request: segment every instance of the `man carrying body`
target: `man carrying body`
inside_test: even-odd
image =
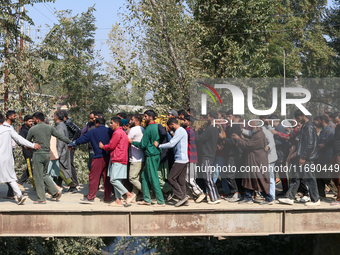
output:
[[[31,128],[30,129],[27,136],[27,140],[31,141],[32,140],[40,145],[41,149],[33,154],[34,176],[33,176],[37,194],[39,200],[34,202],[36,204],[46,204],[45,188],[46,187],[53,198],[60,199],[61,195],[61,191],[59,191],[47,172],[50,159],[50,145],[51,135],[62,141],[68,143],[72,142],[68,138],[62,135],[52,126],[48,125],[44,122],[45,118],[44,114],[40,112],[33,113],[33,120],[36,125]]]
[[[85,204],[93,204],[94,202],[100,181],[101,176],[103,176],[104,188],[104,202],[111,202],[111,188],[110,179],[107,175],[109,162],[110,158],[109,152],[103,150],[99,148],[99,142],[102,142],[106,144],[109,143],[113,133],[112,129],[105,127],[105,119],[101,118],[97,118],[95,121],[96,128],[89,131],[85,134],[76,140],[72,142],[69,146],[81,145],[90,142],[94,151],[94,157],[92,162],[91,169],[89,176],[89,192],[87,196],[82,199],[80,203]]]
[[[159,137],[158,126],[155,122],[156,113],[152,110],[148,110],[144,112],[144,119],[147,126],[145,129],[141,142],[136,142],[129,138],[129,142],[133,145],[139,148],[143,149],[146,157],[145,162],[145,166],[141,174],[143,195],[144,201],[137,203],[140,205],[151,205],[150,189],[152,188],[157,199],[157,204],[151,206],[165,206],[164,198],[162,192],[160,185],[157,171],[160,163],[160,159],[161,149],[155,147],[152,142],[156,141],[159,142]]]
[[[7,126],[3,126],[4,120],[4,116],[0,113],[0,156],[1,154],[0,161],[0,183],[8,183],[11,187],[18,199],[18,205],[22,204],[26,199],[22,194],[16,181],[17,179],[14,169],[14,161],[12,149],[11,145],[13,140],[19,144],[26,147],[31,148],[38,150],[40,149],[40,145],[36,143],[32,143],[28,141],[19,135],[12,129]]]
[[[22,147],[23,156],[24,156],[26,164],[27,164],[27,168],[23,173],[21,177],[18,182],[19,187],[22,191],[24,189],[23,187],[23,183],[27,181],[28,178],[30,178],[29,168],[30,169],[32,174],[32,160],[33,152],[28,150],[24,147]],[[19,135],[26,139],[28,133],[33,124],[33,117],[30,115],[26,115],[24,118],[24,124],[23,124],[19,133]]]

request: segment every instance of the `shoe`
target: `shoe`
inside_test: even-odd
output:
[[[300,202],[301,201],[301,197],[297,195],[296,197],[295,195],[295,201]]]
[[[94,204],[94,199],[92,199],[90,200],[84,197],[85,198],[81,199],[80,204]]]
[[[189,206],[189,200],[185,202],[182,206]]]
[[[178,201],[175,205],[175,207],[178,207],[184,204],[188,201],[188,197],[186,197],[183,199]]]
[[[207,193],[206,198],[208,203],[211,202],[209,195]]]
[[[203,201],[203,199],[207,196],[202,192],[195,201],[197,203],[199,203]]]
[[[320,198],[319,200],[315,202],[309,201],[311,202],[306,202],[305,205],[308,206],[320,206]]]
[[[51,197],[56,199],[56,201],[59,201],[62,195],[62,193],[63,192],[59,191],[54,195]]]
[[[300,200],[300,202],[305,203],[310,202],[311,201],[310,197],[306,196],[303,196]]]
[[[17,204],[20,205],[24,203],[26,199],[26,196],[25,198],[22,194],[22,196],[18,197],[18,201]]]
[[[231,203],[232,203],[240,201],[242,197],[241,196],[240,194],[235,194],[230,198],[226,200]]]
[[[294,200],[293,199],[285,198],[279,198],[278,200],[279,202],[284,204],[293,205],[294,204]]]
[[[168,191],[168,194],[166,198],[166,201],[170,201],[172,198],[173,200],[174,194],[171,190],[169,193]]]
[[[132,201],[136,199],[136,194],[133,194],[133,197],[129,198],[126,199],[126,204],[130,204]]]
[[[209,201],[208,204],[218,204],[223,200],[219,199],[214,201]]]
[[[79,191],[78,190],[76,186],[73,186],[69,187],[69,188],[67,192],[71,193],[75,193]]]
[[[274,201],[269,201],[263,200],[265,201],[260,202],[260,205],[273,205],[274,203]]]
[[[15,200],[15,197],[12,197],[4,196],[3,199],[11,200]]]
[[[253,204],[253,200],[251,199],[249,200],[243,200],[238,202],[238,204]]]
[[[335,201],[330,204],[332,206],[340,206],[340,201]]]
[[[277,192],[276,196],[285,196],[286,194],[286,193],[282,191],[278,193]]]

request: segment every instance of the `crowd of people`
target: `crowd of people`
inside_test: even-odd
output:
[[[38,199],[33,204],[46,204],[46,195],[59,201],[63,191],[63,181],[70,193],[78,192],[79,183],[74,165],[74,156],[77,146],[87,144],[89,156],[89,177],[88,194],[81,199],[80,204],[93,204],[102,178],[104,189],[104,202],[112,206],[129,206],[133,204],[157,207],[164,207],[166,201],[177,207],[189,205],[191,199],[196,203],[206,202],[211,205],[218,204],[224,199],[230,203],[272,205],[276,199],[280,203],[292,205],[296,202],[301,202],[308,206],[320,206],[320,200],[326,199],[326,193],[332,193],[336,197],[330,204],[334,206],[340,205],[340,113],[328,112],[312,119],[299,110],[294,112],[294,121],[280,121],[277,115],[261,116],[247,124],[239,116],[233,114],[233,110],[216,112],[211,112],[205,116],[196,116],[196,111],[191,108],[187,110],[168,110],[166,125],[159,124],[155,110],[148,110],[141,114],[127,114],[122,112],[111,118],[108,127],[103,113],[94,111],[89,114],[89,121],[82,130],[69,119],[67,111],[59,110],[54,113],[55,127],[49,123],[43,113],[39,112],[25,116],[18,135],[13,126],[17,117],[15,111],[8,111],[5,116],[0,113],[0,182],[8,185],[7,199],[15,199],[16,195],[18,204],[22,204],[25,200],[23,183],[30,178]],[[17,181],[14,166],[14,149],[17,143],[22,147],[23,155],[27,164],[27,169]],[[283,190],[278,193],[276,187],[280,182]]]

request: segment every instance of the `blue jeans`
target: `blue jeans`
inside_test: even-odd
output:
[[[225,158],[218,156],[216,156],[215,159],[214,163],[215,167],[215,172],[213,174],[213,182],[216,183],[218,179],[219,175],[219,173],[218,166],[222,168],[225,164]]]
[[[275,178],[275,174],[274,170],[275,162],[269,164],[270,180],[270,194],[272,197],[274,201],[275,199],[276,193],[275,195],[276,187]]]

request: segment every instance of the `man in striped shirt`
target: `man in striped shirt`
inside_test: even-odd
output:
[[[195,140],[195,133],[191,126],[191,122],[193,122],[194,121],[192,116],[188,115],[184,117],[184,120],[182,124],[182,127],[186,129],[188,136],[188,153],[189,163],[187,169],[186,181],[187,181],[189,188],[191,191],[197,198],[194,202],[199,203],[205,198],[205,194],[204,193],[201,189],[196,182],[196,172],[197,156],[197,152]]]

